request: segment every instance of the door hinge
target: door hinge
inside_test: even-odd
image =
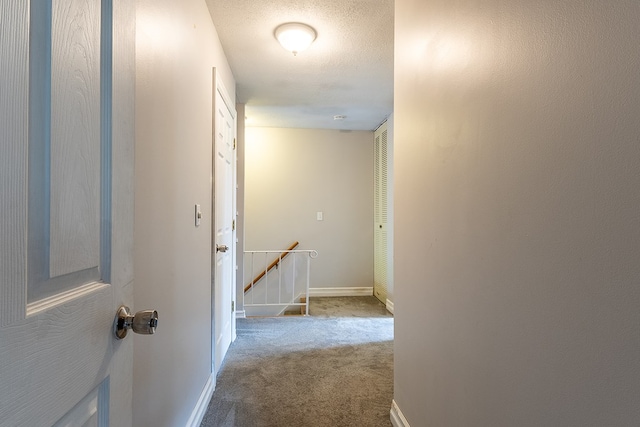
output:
[[[234,219],[232,222],[232,231],[235,231],[236,229],[236,222]]]
[[[233,148],[235,151],[236,147],[236,138],[234,138],[233,144]]]
[[[233,313],[235,310],[235,301],[232,301],[231,304],[231,308]]]

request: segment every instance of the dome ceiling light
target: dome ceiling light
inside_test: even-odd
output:
[[[294,57],[299,52],[307,49],[316,38],[316,31],[311,27],[305,24],[299,23],[286,23],[279,26],[275,29],[275,37],[285,49],[293,53]]]

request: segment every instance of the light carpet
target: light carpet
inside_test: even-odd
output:
[[[310,316],[288,316],[276,318],[238,319],[237,328],[238,337],[229,350],[222,368],[217,376],[216,389],[202,423],[203,427],[360,426],[371,427],[390,426],[389,413],[393,396],[393,318],[375,297],[350,297],[328,298],[323,297],[310,299]]]

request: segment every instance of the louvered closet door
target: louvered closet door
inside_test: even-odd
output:
[[[386,304],[388,284],[388,259],[387,255],[388,243],[388,191],[387,187],[388,175],[388,141],[387,124],[386,122],[378,128],[374,134],[375,141],[374,154],[374,271],[374,295],[382,302]]]

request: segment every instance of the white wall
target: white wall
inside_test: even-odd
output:
[[[134,336],[134,426],[180,426],[185,425],[211,373],[211,245],[212,67],[218,67],[227,89],[235,101],[235,85],[204,0],[143,0],[137,2],[136,161],[135,272],[135,309],[153,308],[159,311],[159,325],[155,336]],[[202,206],[204,217],[201,227],[194,227],[194,206],[197,202]]]
[[[612,426],[637,425],[640,418],[640,129],[640,48],[640,6],[636,0],[555,2],[531,0],[498,1],[396,0],[395,123],[396,171],[395,240],[395,399],[411,426]]]
[[[316,249],[320,255],[311,264],[311,288],[353,287],[373,287],[373,131],[351,131],[269,128],[248,128],[246,130],[245,173],[245,250],[285,249],[295,240],[300,242],[300,249]],[[317,211],[323,211],[324,221],[316,221]]]

